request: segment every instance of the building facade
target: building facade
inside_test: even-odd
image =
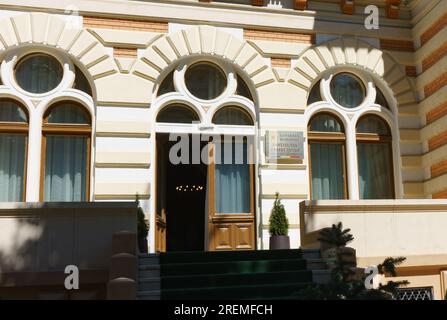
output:
[[[268,221],[276,193],[280,194],[289,218],[292,247],[300,247],[299,203],[304,200],[438,199],[447,198],[447,27],[447,0],[313,1],[309,0],[241,1],[108,1],[102,0],[22,1],[0,1],[0,49],[1,71],[0,96],[0,202],[32,202],[133,201],[138,196],[150,225],[149,251],[268,249]],[[189,157],[181,165],[173,166],[171,152],[179,138],[186,138]],[[244,150],[241,162],[228,164],[216,162],[228,145],[230,150]],[[287,136],[295,138],[296,150],[278,151]],[[364,25],[376,8],[378,12],[378,30]],[[276,142],[277,154],[272,156],[272,143]]]

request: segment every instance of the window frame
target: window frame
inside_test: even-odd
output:
[[[18,101],[14,99],[8,98],[1,98],[0,100],[2,101],[15,103],[25,114],[28,122],[6,122],[0,121],[0,134],[19,134],[25,136],[25,153],[24,157],[23,188],[22,201],[24,202],[26,201],[27,187],[28,160],[29,133],[29,114],[27,108],[23,104]]]
[[[322,112],[318,112],[311,117],[308,123],[307,132],[308,148],[309,180],[309,196],[310,200],[314,200],[313,197],[312,169],[311,149],[311,145],[316,143],[325,144],[338,144],[342,146],[343,175],[344,185],[344,201],[350,198],[349,194],[348,181],[347,173],[348,173],[346,150],[346,136],[345,127],[343,123],[339,117],[331,112],[324,111]],[[344,132],[329,132],[309,131],[313,120],[317,117],[322,115],[328,115],[332,117],[337,120]]]
[[[40,178],[40,201],[44,202],[45,192],[45,169],[46,157],[47,135],[66,136],[82,136],[87,138],[87,152],[86,175],[86,199],[82,202],[90,202],[91,200],[90,188],[91,180],[91,165],[92,131],[92,118],[90,112],[81,104],[75,101],[67,100],[60,101],[50,106],[45,112],[42,124],[42,140],[41,155]],[[66,103],[70,103],[75,105],[88,116],[89,124],[60,124],[48,123],[49,116],[53,110],[65,104]]]
[[[357,161],[357,172],[359,173],[358,143],[377,144],[387,144],[387,148],[389,149],[389,157],[388,161],[391,171],[390,177],[391,175],[392,194],[390,199],[396,199],[396,193],[394,160],[393,149],[393,140],[391,128],[386,120],[382,117],[376,114],[367,113],[361,116],[358,120],[355,127],[356,142],[355,145]],[[390,135],[382,135],[374,133],[357,133],[358,126],[364,119],[369,117],[373,117],[378,119],[384,123],[387,127],[389,131]],[[361,199],[360,190],[360,174],[357,175],[359,188],[358,191],[359,199]],[[368,200],[367,198],[362,200]]]

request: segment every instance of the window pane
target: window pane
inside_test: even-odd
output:
[[[166,123],[187,123],[191,124],[192,122],[196,122],[200,121],[198,116],[196,112],[190,108],[185,106],[177,105],[175,106],[169,106],[160,111],[157,117],[157,122]]]
[[[360,121],[357,126],[357,133],[376,134],[387,136],[391,135],[390,134],[390,131],[388,126],[385,122],[385,121],[375,116],[369,116],[360,120]]]
[[[236,95],[239,95],[245,97],[250,100],[253,101],[253,98],[251,93],[247,85],[243,79],[238,75],[237,78],[237,86]]]
[[[352,75],[343,73],[335,76],[331,82],[330,86],[331,94],[335,101],[342,106],[349,108],[354,108],[360,105],[363,101],[365,97],[364,89],[359,79]]]
[[[167,75],[160,85],[160,87],[158,91],[158,95],[156,96],[160,96],[167,93],[174,92],[175,92],[175,88],[173,78],[174,71],[173,71]]]
[[[92,96],[92,90],[88,81],[83,72],[77,67],[75,67],[75,79],[74,88],[76,89],[84,92],[91,96]]]
[[[48,117],[48,123],[57,124],[90,124],[90,120],[88,115],[86,113],[81,107],[76,104],[70,103],[69,102],[60,105],[52,109]]]
[[[312,119],[311,124],[309,130],[315,132],[337,132],[341,133],[344,132],[342,126],[337,119],[330,115],[326,114],[321,114],[319,115],[318,115]]]
[[[359,143],[357,144],[358,154],[358,160],[360,192],[360,199],[390,199],[394,198],[393,189],[393,184],[391,162],[390,148],[389,144]]]
[[[187,70],[185,75],[185,79],[186,85],[188,89],[192,94],[198,98],[205,100],[211,100],[216,98],[222,94],[226,87],[226,79],[222,71],[217,67],[207,63],[202,63],[194,65]]]
[[[27,122],[27,116],[23,109],[16,103],[12,101],[8,101],[6,100],[4,101],[0,101],[0,122]]]
[[[215,204],[217,213],[228,214],[250,213],[250,166],[247,160],[247,143],[242,143],[224,144],[216,145],[215,183]]]
[[[49,92],[58,86],[62,79],[63,71],[62,67],[58,60],[48,55],[39,54],[26,57],[18,63],[16,70],[16,78],[20,87],[29,92],[38,94]]]
[[[88,153],[87,146],[87,137],[73,136],[68,136],[48,135],[46,140],[45,175],[44,190],[44,201],[87,201],[86,193],[87,181],[87,157]]]
[[[232,125],[253,125],[253,122],[250,116],[243,110],[237,107],[225,107],[217,111],[213,118],[213,124]]]
[[[375,103],[381,106],[389,109],[389,106],[385,97],[380,89],[376,86],[376,98]]]
[[[314,85],[309,95],[309,96],[307,104],[309,105],[316,102],[321,101],[322,101],[322,99],[320,90],[320,86],[321,80]]]
[[[27,139],[25,135],[13,134],[0,134],[0,202],[19,202],[23,201],[25,168],[26,142]]]
[[[328,200],[345,199],[345,183],[343,173],[344,169],[343,156],[343,148],[342,144],[330,143],[310,143],[311,158],[312,180],[312,200]]]

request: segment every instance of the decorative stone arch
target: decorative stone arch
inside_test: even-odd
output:
[[[28,45],[34,45],[54,48],[70,56],[74,61],[78,63],[80,68],[93,85],[97,79],[118,72],[116,64],[105,48],[102,43],[89,32],[73,23],[65,20],[58,16],[44,13],[26,13],[0,19],[0,55],[10,49]]]
[[[242,40],[223,30],[215,27],[207,26],[195,26],[185,30],[180,30],[163,36],[154,41],[147,49],[144,54],[137,62],[133,70],[134,74],[150,81],[154,84],[162,80],[159,76],[166,75],[164,71],[178,61],[184,58],[201,55],[214,56],[229,62],[235,65],[246,73],[247,78],[251,81],[253,88],[258,88],[276,81],[272,69],[259,52],[254,49],[247,41]]]
[[[321,44],[308,49],[300,55],[295,66],[288,75],[286,81],[308,92],[322,74],[328,70],[338,67],[351,65],[365,70],[387,85],[392,92],[396,101],[399,113],[401,113],[402,107],[405,107],[405,114],[412,113],[417,114],[417,101],[413,83],[407,77],[403,66],[398,63],[390,54],[380,50],[365,42],[356,38],[350,38],[342,37]]]

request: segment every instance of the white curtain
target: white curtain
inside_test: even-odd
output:
[[[26,136],[17,134],[0,134],[0,202],[19,202],[23,201],[24,183],[24,175],[26,147]]]
[[[392,174],[390,148],[389,144],[358,143],[357,147],[358,151],[359,185],[360,183],[360,199],[390,199],[394,198],[392,183]]]
[[[44,190],[44,201],[86,201],[87,173],[87,137],[52,135],[48,135],[46,139],[45,177]]]
[[[247,160],[247,144],[238,144],[234,143],[229,147],[225,148],[224,144],[216,146],[216,155],[215,174],[215,204],[217,213],[227,214],[250,213],[250,166]]]
[[[343,147],[341,144],[333,143],[312,143],[310,146],[311,159],[312,179],[312,200],[330,200],[345,199],[345,184],[343,174]]]

